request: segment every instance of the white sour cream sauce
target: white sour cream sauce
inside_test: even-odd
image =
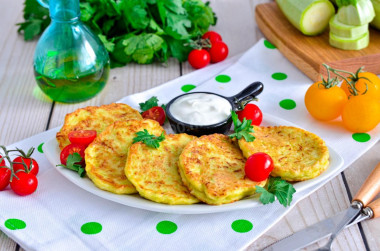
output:
[[[230,115],[232,107],[228,100],[219,96],[213,94],[201,93],[196,93],[192,94],[185,95],[177,99],[172,103],[170,107],[170,111],[174,118],[180,121],[188,124],[197,125],[210,125],[218,123],[223,121],[227,119]]]

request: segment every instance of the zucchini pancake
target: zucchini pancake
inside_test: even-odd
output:
[[[113,104],[103,105],[98,107],[94,106],[89,106],[84,108],[78,109],[75,111],[66,115],[63,127],[61,129],[56,135],[56,138],[59,144],[61,150],[66,146],[70,144],[70,142],[68,138],[68,134],[72,131],[83,130],[96,130],[98,134],[102,132],[105,128],[115,122],[115,121],[133,119],[138,120],[142,120],[140,113],[136,110],[125,104],[119,103],[111,103]]]
[[[240,147],[245,157],[249,157],[251,155],[258,152],[264,152],[272,157],[274,164],[274,168],[270,176],[278,176],[288,181],[301,181],[311,179],[318,176],[328,167],[329,161],[329,151],[324,141],[316,135],[312,133],[299,128],[287,126],[261,127],[255,126],[253,135],[257,138],[252,142],[248,142],[243,138],[238,141]]]
[[[266,185],[266,180],[259,182],[254,182],[246,177],[244,168],[246,160],[235,142],[227,136],[222,134],[213,134],[211,135],[206,135],[194,140],[187,144],[180,156],[179,161],[179,172],[183,182],[194,196],[206,203],[216,205],[234,202],[255,193],[255,185],[262,186]]]
[[[199,202],[199,200],[190,194],[188,190],[183,184],[180,176],[178,172],[178,159],[183,149],[188,143],[197,137],[184,134],[173,134],[171,135],[166,135],[164,141],[160,142],[159,148],[153,148],[148,146],[141,142],[136,143],[131,146],[128,153],[127,162],[125,166],[125,173],[128,178],[136,188],[140,195],[145,198],[159,203],[172,204],[191,204]]]
[[[137,132],[146,129],[151,134],[159,137],[164,130],[157,121],[146,119],[142,120],[132,120],[116,121],[97,136],[95,140],[89,145],[85,151],[86,171],[88,176],[98,188],[118,194],[130,194],[138,192],[127,178],[124,171],[129,149]]]

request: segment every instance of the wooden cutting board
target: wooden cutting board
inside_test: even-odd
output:
[[[355,72],[360,66],[365,66],[364,70],[380,74],[380,31],[370,29],[370,43],[368,47],[358,51],[337,49],[329,45],[329,38],[328,29],[322,34],[318,36],[306,36],[292,26],[283,14],[275,2],[257,5],[255,11],[256,21],[260,29],[268,40],[278,48],[282,53],[290,61],[310,78],[314,81],[320,80],[320,74],[326,75],[326,69],[322,66],[322,62],[334,68],[347,70]]]

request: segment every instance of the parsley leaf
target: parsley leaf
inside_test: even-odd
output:
[[[236,137],[239,141],[243,136],[247,142],[251,142],[255,140],[255,137],[250,133],[253,133],[254,132],[251,120],[246,120],[246,118],[244,118],[242,122],[239,119],[237,114],[233,111],[231,111],[231,115],[234,125],[234,133],[229,135],[230,138],[232,138]]]
[[[115,44],[111,41],[107,40],[107,38],[103,35],[99,34],[98,36],[99,38],[102,42],[108,51],[112,52],[114,50]]]
[[[156,136],[151,134],[150,135],[146,128],[144,131],[142,131],[136,132],[136,137],[133,138],[133,143],[140,142],[142,142],[148,146],[154,148],[158,148],[159,146],[159,142],[162,142],[165,138],[165,136],[163,132],[162,133],[160,136]]]
[[[152,62],[155,55],[159,53],[161,50],[165,50],[167,47],[166,42],[160,36],[151,33],[149,34],[144,33],[139,35],[133,35],[124,40],[122,43],[125,47],[124,50],[127,56],[131,56],[134,61],[140,64],[146,64]]]
[[[139,103],[140,108],[143,112],[147,110],[148,110],[153,107],[158,106],[158,101],[159,101],[157,97],[156,96],[152,96],[151,98],[146,101],[142,103]]]
[[[82,161],[82,158],[79,153],[75,152],[76,153],[71,154],[68,156],[66,165],[61,164],[57,165],[74,171],[78,173],[80,177],[82,177],[83,178],[86,174],[85,168],[80,164],[77,164]]]
[[[261,193],[260,200],[263,204],[266,204],[273,203],[276,197],[283,206],[286,207],[290,205],[293,198],[293,195],[296,191],[293,186],[293,185],[283,180],[279,177],[270,177],[266,188],[261,188],[263,187],[256,186],[256,191],[257,193]]]

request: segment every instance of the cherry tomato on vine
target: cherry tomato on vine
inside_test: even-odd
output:
[[[35,175],[31,173],[19,172],[17,172],[16,175],[18,177],[13,177],[12,181],[10,183],[11,189],[17,194],[21,196],[28,195],[36,191],[38,185],[38,181]]]
[[[60,160],[63,165],[66,165],[68,156],[72,154],[77,153],[82,157],[82,161],[79,163],[77,164],[81,164],[83,167],[85,164],[85,154],[84,152],[86,148],[86,146],[78,144],[71,144],[69,145],[68,145],[64,148],[63,149],[60,154]]]
[[[6,167],[6,162],[5,164],[4,158],[0,163],[0,191],[4,190],[8,185],[10,181],[11,173],[11,172],[10,168]],[[0,156],[0,160],[2,158],[1,154]]]
[[[228,51],[228,47],[224,42],[220,41],[218,42],[216,42],[212,43],[210,50],[209,48],[209,53],[211,58],[211,62],[214,63],[216,63],[222,61],[227,58],[229,50]]]
[[[158,121],[161,124],[159,125],[163,125],[166,117],[165,112],[163,108],[159,106],[155,106],[142,113],[142,117],[146,119],[150,119]]]
[[[194,49],[189,53],[188,58],[189,63],[193,68],[198,69],[202,68],[206,66],[210,63],[210,53],[203,49]]]
[[[216,42],[222,41],[222,38],[220,34],[214,31],[209,31],[205,33],[202,37],[204,39],[209,39],[210,43],[212,44]]]
[[[97,134],[96,130],[80,130],[76,131],[71,131],[68,135],[69,140],[71,143],[84,145],[87,146],[95,139]]]
[[[351,96],[347,103],[343,108],[342,117],[343,123],[346,128],[352,132],[361,133],[367,132],[375,128],[380,121],[380,101],[372,97],[366,95]]]
[[[18,171],[19,170],[26,172],[29,172],[35,175],[37,175],[39,171],[39,166],[36,160],[32,158],[28,158],[20,156],[14,159],[13,162],[17,162],[13,164],[13,168],[14,172]],[[27,170],[25,170],[25,166],[21,163],[23,163],[23,160],[27,168]]]
[[[359,94],[363,94],[366,90],[368,91],[364,94],[370,96],[378,100],[380,100],[380,78],[376,75],[370,72],[360,72],[358,75],[359,79],[355,82],[355,88],[357,89],[358,93]],[[342,83],[341,88],[346,92],[347,96],[351,96],[352,95],[349,90],[349,86],[345,80]],[[359,77],[364,77],[368,79],[361,78]],[[351,79],[350,77],[349,80]]]
[[[319,81],[310,86],[307,91],[304,99],[306,108],[311,115],[315,118],[319,120],[326,121],[334,119],[340,116],[342,112],[343,108],[346,103],[348,99],[346,94],[340,87],[336,86],[331,87],[327,89],[322,83],[322,81]]]
[[[258,182],[262,181],[268,178],[274,167],[273,161],[271,157],[267,154],[262,152],[257,152],[248,157],[248,158],[245,164],[245,173],[247,177],[253,181]]]
[[[0,163],[0,167],[5,166],[6,166],[6,165],[5,161],[1,155],[0,154],[0,159],[1,159]]]
[[[5,167],[0,167],[0,191],[4,190],[8,185],[10,181],[11,174],[11,170],[9,168]]]
[[[252,120],[252,125],[254,125],[258,126],[261,124],[263,117],[262,112],[258,106],[254,104],[247,104],[244,108],[243,110],[237,112],[238,117],[240,121],[243,121],[244,117],[245,118],[248,120]]]

